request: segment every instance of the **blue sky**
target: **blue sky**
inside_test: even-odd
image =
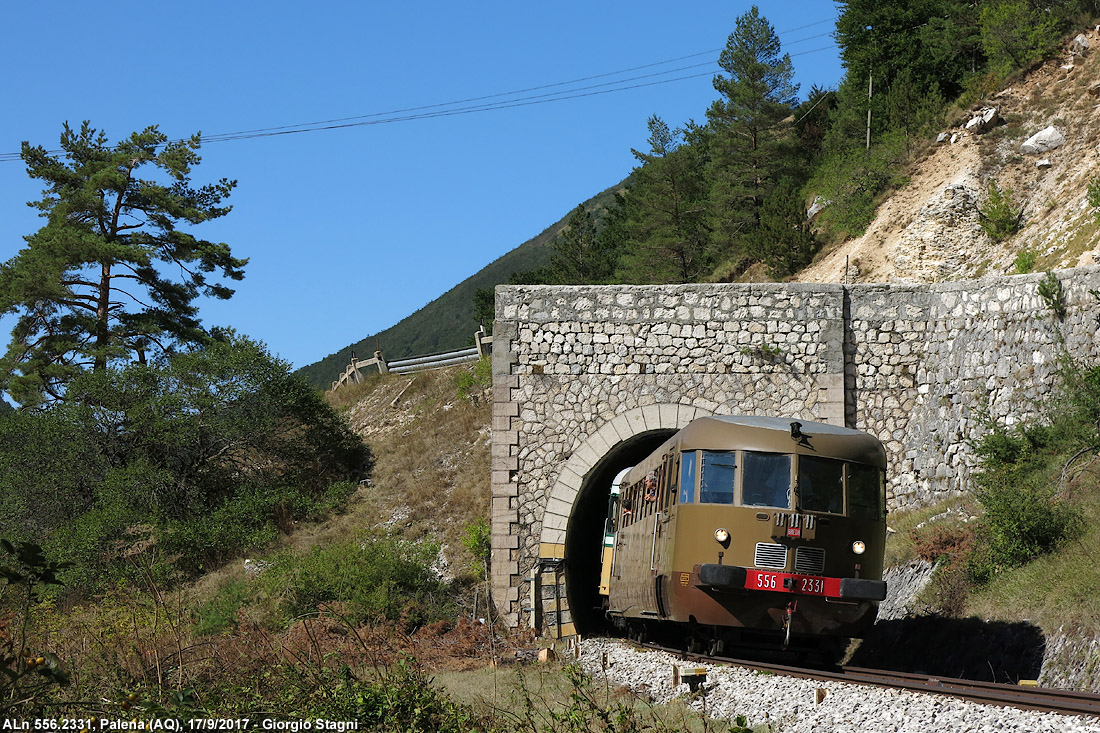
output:
[[[226,242],[250,263],[233,299],[201,304],[204,324],[234,326],[300,367],[391,325],[557,220],[580,202],[627,176],[634,163],[630,147],[645,148],[647,117],[656,113],[672,125],[699,119],[716,96],[710,82],[719,52],[747,4],[738,2],[476,2],[337,3],[237,2],[150,3],[6,3],[0,14],[7,32],[0,48],[6,113],[0,116],[0,153],[18,152],[22,140],[55,149],[63,121],[89,120],[114,140],[153,123],[174,139],[199,131],[209,135],[390,112],[527,89],[654,64],[645,69],[489,100],[493,103],[572,89],[584,97],[487,111],[207,144],[192,179],[199,184],[225,177],[238,179],[229,216],[194,229],[195,235]],[[803,97],[813,84],[831,88],[843,75],[832,35],[837,10],[831,1],[808,0],[761,4],[792,58]],[[14,256],[41,222],[25,204],[41,191],[18,160],[0,163],[0,260]],[[600,95],[591,92],[643,84],[649,85]],[[6,338],[11,319],[0,322]]]

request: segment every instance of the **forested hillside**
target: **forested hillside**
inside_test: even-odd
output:
[[[738,18],[717,63],[714,100],[697,121],[648,120],[649,139],[633,153],[638,162],[627,180],[574,210],[568,217],[389,330],[370,337],[302,370],[317,386],[326,386],[344,366],[352,350],[366,356],[378,345],[390,358],[463,346],[478,323],[491,320],[491,287],[504,282],[533,284],[670,283],[794,278],[824,249],[865,232],[886,194],[908,182],[909,166],[928,151],[930,139],[950,121],[1004,86],[1006,81],[1058,52],[1068,31],[1088,26],[1100,9],[1096,0],[1000,0],[978,4],[956,0],[932,0],[901,4],[855,0],[839,3],[836,36],[847,72],[834,89],[798,89],[793,66],[772,25],[756,6]]]

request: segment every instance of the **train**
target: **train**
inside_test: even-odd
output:
[[[677,631],[687,650],[720,653],[733,647],[765,647],[835,656],[873,625],[887,588],[882,578],[886,528],[886,452],[880,440],[866,433],[826,423],[766,416],[712,416],[692,420],[637,465],[620,473],[610,491],[602,554],[599,596],[605,616],[617,630],[640,640],[658,629]]]

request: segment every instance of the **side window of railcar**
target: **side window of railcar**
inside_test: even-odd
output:
[[[848,505],[849,516],[856,518],[875,519],[882,519],[885,497],[885,479],[884,472],[877,467],[861,464],[848,464]]]
[[[790,508],[790,477],[791,467],[790,456],[785,454],[773,454],[745,451],[743,455],[743,477],[742,504],[749,506],[762,506],[782,508]]]
[[[734,479],[736,464],[736,454],[732,452],[725,452],[703,451],[703,458],[700,476],[700,503],[734,504]]]
[[[798,459],[798,491],[799,497],[798,508],[804,511],[825,512],[838,514],[843,512],[843,462],[838,460],[802,455]]]
[[[679,503],[685,504],[694,502],[694,495],[696,472],[696,452],[692,451],[682,453],[680,483]]]

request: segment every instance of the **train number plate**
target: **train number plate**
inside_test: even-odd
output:
[[[797,574],[779,573],[748,569],[746,579],[746,590],[761,590],[820,596],[840,597],[840,579]]]

